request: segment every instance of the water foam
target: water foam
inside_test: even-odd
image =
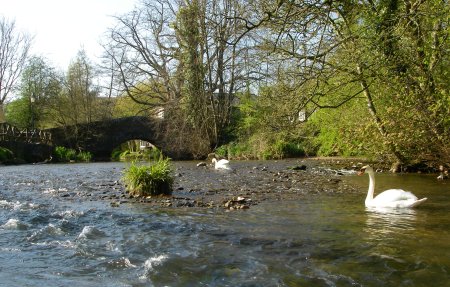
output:
[[[10,229],[14,230],[15,229],[20,230],[24,230],[28,228],[28,225],[20,221],[21,220],[10,218],[6,223],[2,225],[2,228],[6,229]]]
[[[14,209],[12,210],[17,210],[19,209],[24,205],[18,201],[12,202],[5,200],[0,200],[0,207]]]
[[[58,227],[52,224],[50,224],[42,228],[37,231],[33,232],[33,234],[27,238],[28,240],[32,242],[49,236],[55,236],[64,235],[64,232]]]
[[[140,275],[140,279],[147,279],[154,267],[160,265],[169,258],[169,257],[170,256],[162,254],[164,255],[155,256],[150,258],[146,260],[143,266],[144,268],[144,273],[141,277]]]
[[[77,239],[95,239],[104,237],[106,235],[105,232],[104,232],[97,228],[93,226],[85,226],[81,232],[78,236]]]
[[[22,203],[18,201],[14,201],[0,200],[0,208],[6,208],[14,210],[18,210],[30,208],[31,209],[35,209],[39,207],[39,205],[38,204],[30,203]]]

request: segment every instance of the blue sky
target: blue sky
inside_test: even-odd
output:
[[[90,59],[96,62],[102,51],[100,44],[101,39],[108,28],[114,26],[114,20],[112,16],[119,16],[132,10],[137,2],[136,0],[25,0],[0,0],[0,15],[9,20],[15,20],[17,28],[34,36],[34,40],[31,54],[43,56],[56,68],[65,70],[81,48],[85,49]]]

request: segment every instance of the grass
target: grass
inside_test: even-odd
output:
[[[172,193],[172,189],[174,178],[172,174],[173,169],[169,158],[165,159],[161,158],[152,165],[138,165],[133,162],[129,168],[125,170],[122,180],[126,185],[126,188],[129,193],[134,196],[168,195]]]

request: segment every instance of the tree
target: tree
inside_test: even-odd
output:
[[[346,103],[362,96],[366,99],[367,113],[358,115],[378,130],[378,134],[372,134],[366,141],[379,141],[382,145],[381,153],[389,153],[394,161],[400,163],[432,157],[441,161],[440,157],[449,158],[449,121],[449,84],[446,76],[448,72],[448,57],[446,51],[449,47],[449,9],[447,1],[292,1],[286,0],[276,2],[258,1],[261,7],[256,18],[240,20],[246,22],[247,34],[254,33],[262,36],[259,41],[262,52],[279,62],[273,75],[285,74],[293,90],[297,90],[297,104],[292,106],[293,114],[303,108],[312,110],[345,107]]]
[[[61,94],[55,107],[59,124],[66,125],[75,125],[83,123],[89,123],[100,118],[102,113],[99,111],[98,98],[98,87],[94,85],[94,81],[96,74],[84,50],[80,50],[75,60],[69,66],[64,85],[65,86]]]
[[[381,136],[382,141],[397,161],[397,165],[411,161],[426,160],[444,161],[450,157],[448,143],[450,139],[448,121],[443,120],[449,118],[449,85],[445,75],[448,71],[448,58],[445,51],[449,48],[449,38],[450,32],[448,28],[450,12],[447,1],[401,1],[390,0],[377,2],[369,1],[360,5],[349,5],[341,4],[338,19],[332,23],[340,35],[346,35],[349,40],[338,49],[339,54],[352,52],[352,57],[345,60],[347,67],[353,67],[353,74],[358,81],[366,98],[369,113]]]
[[[10,102],[6,105],[5,113],[6,121],[10,124],[20,128],[31,128],[30,123],[31,123],[31,119],[30,102],[29,98],[24,98],[20,97],[20,98],[14,100]]]
[[[27,114],[27,121],[25,126],[29,128],[46,128],[54,126],[54,115],[51,108],[62,90],[63,78],[56,72],[54,68],[47,64],[44,58],[40,57],[31,57],[27,63],[22,74],[20,89],[20,97],[24,103],[27,103],[26,108],[23,112]],[[8,113],[8,119],[11,117]]]
[[[172,139],[178,138],[183,139],[188,135],[197,137],[196,147],[201,146],[203,151],[196,151],[198,155],[207,153],[213,146],[217,145],[224,130],[231,118],[231,107],[236,90],[243,86],[237,83],[243,80],[238,77],[239,40],[235,39],[239,28],[232,16],[243,10],[237,1],[224,0],[204,1],[197,0],[180,2],[181,1],[160,0],[156,1],[142,1],[140,8],[117,19],[120,24],[111,30],[111,42],[105,47],[109,59],[113,59],[107,67],[116,75],[110,78],[118,79],[125,93],[139,103],[154,108],[164,108],[166,118],[171,118],[167,122],[173,127],[168,130],[176,133],[168,136]],[[144,100],[136,95],[145,95],[150,99]]]
[[[31,46],[32,39],[29,35],[16,31],[15,21],[8,21],[3,16],[0,20],[0,123],[5,121],[4,106],[5,102],[12,93],[23,69]]]
[[[116,90],[118,95],[125,94],[140,104],[154,108],[161,107],[168,109],[170,105],[175,105],[180,98],[181,89],[180,84],[174,76],[176,72],[176,61],[173,56],[177,48],[175,37],[170,27],[170,23],[174,21],[175,13],[173,5],[170,1],[161,0],[159,1],[141,1],[141,7],[125,15],[116,18],[118,23],[115,27],[110,29],[110,38],[108,43],[104,45],[105,51],[105,64],[103,68],[110,74],[113,84],[111,88]]]

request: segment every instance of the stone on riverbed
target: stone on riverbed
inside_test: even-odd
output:
[[[289,168],[289,169],[298,171],[301,170],[306,170],[307,166],[305,165],[298,165],[290,167]]]
[[[231,210],[244,209],[249,209],[252,201],[251,198],[246,198],[242,196],[236,196],[238,197],[234,197],[230,200],[224,201],[223,205],[225,209]]]

